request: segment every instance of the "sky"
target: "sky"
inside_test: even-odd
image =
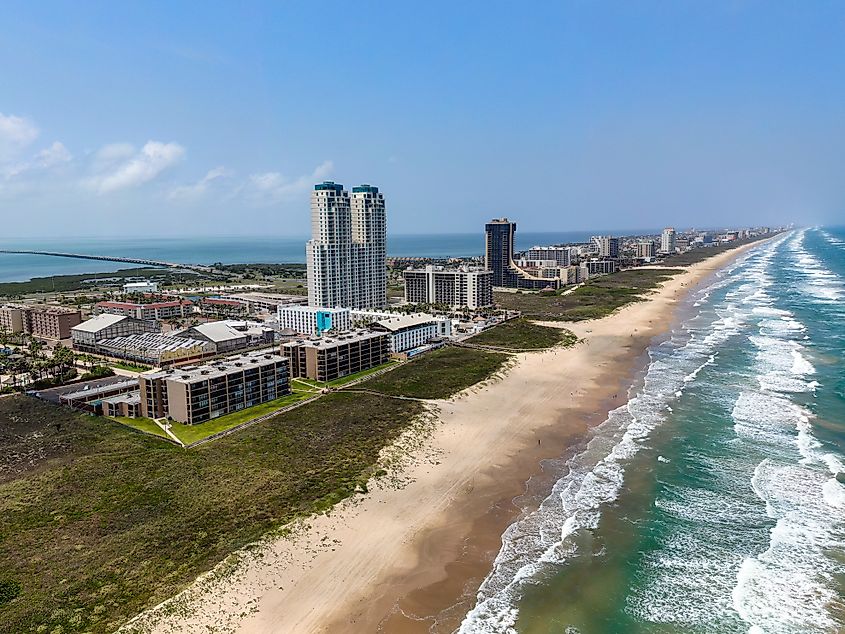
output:
[[[845,212],[845,3],[834,1],[740,1],[372,2],[0,2],[0,237],[44,236],[308,235],[310,190],[317,181],[378,185],[386,196],[391,233],[478,232],[490,217],[509,216],[525,231],[561,231],[842,222]]]

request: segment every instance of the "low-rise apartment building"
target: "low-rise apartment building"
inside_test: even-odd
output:
[[[403,272],[405,284],[405,300],[410,303],[419,304],[443,304],[451,307],[475,309],[493,306],[493,271],[467,267],[452,269],[432,265],[428,265],[423,269],[409,269]]]
[[[250,352],[204,365],[147,372],[140,375],[140,415],[151,418],[167,418],[186,424],[196,424],[282,397],[290,393],[290,360],[277,354],[260,352]]]
[[[394,354],[405,352],[424,345],[438,337],[438,328],[436,323],[430,316],[422,314],[414,315],[396,315],[378,320],[370,324],[370,329],[377,332],[384,332],[389,334],[389,351]]]
[[[161,320],[188,317],[193,311],[193,303],[189,300],[171,300],[166,301],[147,303],[104,301],[95,304],[95,311],[99,314],[109,314],[126,316],[141,320]]]
[[[291,377],[303,377],[322,382],[327,382],[375,367],[387,362],[389,358],[389,335],[385,332],[357,331],[335,336],[327,336],[322,338],[302,339],[284,343],[281,347],[282,355],[291,361]]]

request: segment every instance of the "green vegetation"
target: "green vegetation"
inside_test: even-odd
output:
[[[164,430],[163,430],[151,419],[143,417],[138,417],[134,418],[130,417],[114,416],[116,417],[110,417],[110,420],[114,420],[124,425],[136,429],[145,433],[169,439],[169,437]]]
[[[500,353],[448,346],[420,356],[391,371],[364,382],[359,387],[390,395],[429,399],[445,399],[468,387],[488,378],[502,368],[509,355]]]
[[[578,321],[603,317],[628,304],[642,300],[661,283],[682,272],[680,269],[654,269],[640,268],[620,272],[610,275],[594,278],[569,293],[566,289],[559,293],[495,293],[494,298],[498,306],[506,309],[522,311],[522,316],[534,319],[552,321]]]
[[[312,392],[294,391],[292,394],[245,409],[212,419],[212,420],[194,425],[188,425],[172,421],[170,432],[178,438],[183,444],[188,445],[220,432],[230,429],[248,421],[255,419],[314,396]]]
[[[128,371],[133,372],[138,372],[138,373],[147,371],[151,369],[149,366],[141,365],[137,365],[128,363],[118,362],[110,363],[111,367]]]
[[[520,318],[505,322],[468,339],[469,343],[500,348],[518,350],[540,350],[547,349],[559,344],[570,346],[577,342],[577,337],[571,332],[565,329],[536,324],[524,318]]]
[[[133,615],[171,596],[231,553],[301,515],[323,510],[355,492],[377,468],[378,452],[424,409],[419,403],[363,394],[337,392],[189,452],[105,419],[85,416],[22,396],[0,399],[0,578],[0,632],[111,632]]]
[[[327,382],[323,382],[301,377],[294,379],[294,381],[316,389],[333,388],[341,387],[350,383],[364,378],[392,366],[399,364],[399,361],[392,360],[385,363],[366,370],[349,375]]]
[[[100,365],[98,365],[93,367],[87,372],[83,374],[81,378],[84,380],[89,380],[108,377],[114,376],[115,373],[111,367]]]
[[[128,278],[142,277],[159,281],[163,283],[170,283],[183,280],[186,276],[190,279],[196,278],[196,274],[168,269],[139,267],[119,270],[113,272],[97,273],[86,273],[75,275],[62,275],[34,278],[25,282],[8,282],[0,283],[0,296],[20,296],[33,293],[68,292],[110,283],[116,286],[120,285]]]

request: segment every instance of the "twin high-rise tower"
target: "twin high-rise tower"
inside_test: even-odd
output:
[[[386,218],[384,197],[375,186],[365,185],[353,187],[351,194],[339,184],[329,181],[315,185],[311,198],[312,239],[306,245],[309,306],[363,308],[381,307],[387,305],[386,244]]]

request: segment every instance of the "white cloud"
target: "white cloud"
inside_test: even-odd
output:
[[[280,172],[269,172],[253,174],[249,177],[248,190],[252,197],[259,202],[277,202],[307,191],[315,181],[322,179],[330,175],[334,168],[333,163],[330,159],[320,164],[308,175],[301,176],[292,180],[285,178]]]
[[[39,167],[47,168],[70,162],[74,158],[69,150],[59,141],[55,141],[51,146],[42,150],[36,155],[35,162]]]
[[[13,151],[27,146],[33,142],[39,135],[39,131],[35,124],[27,119],[13,115],[5,115],[0,112],[0,153]]]
[[[217,183],[232,176],[232,172],[221,166],[211,170],[201,179],[194,184],[179,186],[172,189],[168,195],[171,200],[195,200],[201,197],[205,194]]]
[[[94,156],[101,171],[87,183],[100,193],[108,193],[123,189],[139,186],[152,180],[183,158],[186,149],[176,143],[164,143],[156,141],[148,141],[136,154],[129,144],[114,144],[105,146]]]

